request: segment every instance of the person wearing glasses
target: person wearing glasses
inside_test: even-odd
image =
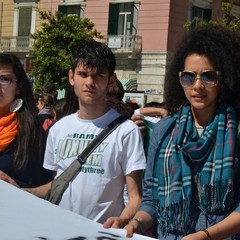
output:
[[[164,118],[155,125],[151,136],[144,182],[143,196],[141,205],[134,217],[125,228],[129,238],[135,232],[143,233],[149,229],[155,230],[158,239],[206,240],[229,239],[240,239],[240,186],[239,153],[238,126],[240,115],[240,35],[222,26],[214,25],[197,27],[188,31],[177,49],[167,72],[164,85],[164,99],[169,111],[169,116]]]
[[[38,121],[36,107],[33,98],[33,94],[26,74],[19,59],[15,55],[11,54],[0,53],[0,179],[12,184],[21,188],[28,187],[38,186],[48,182],[52,179],[52,172],[43,168],[43,161],[46,137],[41,125]]]

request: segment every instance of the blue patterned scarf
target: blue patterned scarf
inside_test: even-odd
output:
[[[187,102],[179,111],[176,116],[176,120],[169,123],[160,143],[160,148],[155,158],[153,177],[153,198],[158,202],[158,216],[163,234],[173,230],[178,230],[186,234],[191,223],[191,217],[189,213],[190,203],[193,196],[193,175],[198,178],[200,192],[198,193],[199,201],[199,205],[207,212],[211,211],[220,212],[228,210],[232,205],[232,195],[228,193],[232,191],[232,187],[233,169],[235,156],[235,142],[237,133],[235,116],[233,108],[229,107],[221,106],[217,110],[216,114],[206,127],[200,137],[194,124],[191,112],[190,106]]]

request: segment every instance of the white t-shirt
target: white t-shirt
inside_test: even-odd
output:
[[[124,207],[124,202],[123,193],[125,181],[125,176],[134,171],[145,169],[146,162],[141,133],[139,129],[131,120],[127,120],[111,133],[93,152],[82,167],[81,171],[70,184],[64,193],[59,205],[64,208],[79,214],[87,218],[103,223],[108,217],[115,216],[119,216]],[[92,139],[96,136],[111,122],[120,115],[115,110],[110,109],[106,114],[94,120],[88,120],[80,119],[77,113],[72,114],[61,119],[51,127],[48,136],[44,162],[44,167],[57,172],[57,176],[61,174],[78,156]]]

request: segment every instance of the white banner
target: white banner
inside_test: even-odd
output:
[[[76,240],[115,240],[130,239],[125,237],[126,233],[124,229],[104,229],[101,224],[97,223],[45,201],[36,197],[1,180],[0,181],[0,239],[3,240]],[[142,240],[153,239],[141,235],[135,234],[132,240]]]

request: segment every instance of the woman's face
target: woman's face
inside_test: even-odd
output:
[[[0,117],[2,117],[6,115],[9,111],[11,103],[13,102],[16,96],[17,92],[17,84],[16,77],[13,72],[12,68],[9,66],[2,66],[0,69],[0,78],[6,79],[9,80],[8,84],[2,84],[0,80]]]
[[[216,70],[206,56],[195,54],[189,54],[185,60],[184,71],[191,71],[197,74],[195,81],[192,86],[185,86],[183,87],[186,98],[190,102],[192,111],[196,122],[201,125],[205,125],[212,117],[215,112],[217,106],[219,91],[219,85],[217,84],[214,86],[206,86],[200,79],[200,75],[203,71],[210,70]]]

